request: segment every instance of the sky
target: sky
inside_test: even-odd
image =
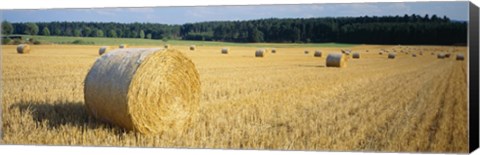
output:
[[[377,3],[355,3],[333,4],[308,4],[286,5],[255,5],[233,6],[204,6],[182,7],[158,7],[136,8],[106,8],[84,9],[50,9],[28,10],[1,10],[2,20],[6,20],[10,22],[41,22],[64,21],[103,22],[109,22],[130,23],[137,22],[144,23],[181,24],[208,21],[220,21],[247,20],[267,18],[299,18],[322,17],[339,17],[378,16],[416,14],[423,16],[427,13],[430,17],[434,14],[440,17],[446,16],[453,20],[468,21],[468,2],[456,1],[458,2],[401,2],[393,3],[389,2]]]

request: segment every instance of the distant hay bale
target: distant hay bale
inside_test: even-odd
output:
[[[166,49],[168,49],[170,47],[169,44],[165,44],[164,47]]]
[[[229,48],[222,48],[221,53],[224,54],[228,54],[229,50]]]
[[[451,54],[450,53],[446,53],[445,56],[445,58],[450,58]]]
[[[395,59],[396,55],[395,53],[389,53],[388,55],[388,59]]]
[[[26,44],[21,44],[17,46],[17,53],[22,54],[26,54],[31,52],[31,50],[30,45]]]
[[[322,52],[320,51],[315,51],[314,56],[315,57],[322,57]]]
[[[366,52],[369,52],[369,50],[366,50]]]
[[[127,48],[127,44],[121,44],[120,43],[119,48]]]
[[[456,60],[463,61],[465,57],[464,56],[463,54],[458,53],[456,56]]]
[[[171,49],[166,50],[153,48],[145,49],[131,49],[117,49],[107,53],[98,58],[86,76],[84,83],[84,98],[87,112],[98,119],[117,125],[123,128],[145,134],[152,134],[161,133],[165,131],[174,131],[183,130],[188,127],[192,119],[193,114],[198,110],[200,95],[200,84],[199,75],[192,61],[179,51]]]
[[[345,54],[337,53],[329,53],[326,59],[326,66],[329,67],[346,67],[347,65],[347,56],[343,55]]]
[[[419,55],[423,55],[423,52],[419,52]]]
[[[275,54],[276,53],[276,49],[274,48],[272,48],[271,53]]]
[[[188,48],[192,51],[194,51],[196,48],[196,46],[194,45],[192,45]]]
[[[99,48],[99,55],[102,55],[109,51],[111,49],[110,46],[103,46]]]
[[[356,59],[360,59],[360,53],[356,52],[352,54],[352,58]]]
[[[266,50],[264,49],[258,49],[255,53],[255,57],[265,57],[266,55]]]
[[[418,56],[414,53],[413,52],[412,57],[416,57]]]
[[[309,52],[310,51],[306,50],[305,49],[304,54],[308,54]]]
[[[443,53],[438,53],[437,56],[438,59],[444,59],[445,58],[445,54]]]
[[[379,52],[379,55],[383,55],[383,52]]]

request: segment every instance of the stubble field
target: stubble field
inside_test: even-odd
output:
[[[416,57],[398,52],[396,59],[387,59],[387,54],[379,55],[379,50],[397,48],[393,46],[360,45],[349,48],[362,54],[360,59],[349,59],[347,68],[335,68],[325,67],[326,54],[333,52],[339,52],[341,48],[289,47],[277,48],[277,53],[261,58],[254,58],[255,47],[232,47],[229,54],[220,54],[221,46],[197,46],[197,51],[189,51],[187,46],[171,46],[182,51],[193,60],[200,74],[202,94],[200,104],[200,109],[189,129],[182,131],[147,136],[123,130],[114,126],[98,121],[85,112],[83,97],[83,80],[98,56],[99,46],[61,45],[38,45],[32,47],[33,53],[22,55],[16,53],[16,46],[2,46],[2,94],[3,144],[16,144],[115,146],[202,148],[261,149],[300,150],[434,152],[468,152],[467,113],[467,61],[455,61],[455,54],[446,59],[439,59],[430,52],[449,51],[451,47],[429,46],[409,46],[413,48],[422,48],[423,54]],[[323,58],[313,57],[313,53],[317,49],[323,51]],[[466,47],[456,47],[454,53],[466,53]],[[304,54],[304,50],[311,51],[308,55]]]

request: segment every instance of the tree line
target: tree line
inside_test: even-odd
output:
[[[2,21],[2,35],[14,34],[41,35],[92,37],[129,38],[162,39],[166,40],[173,39],[215,41],[238,42],[260,42],[283,43],[315,43],[332,42],[347,43],[370,44],[439,44],[443,45],[460,44],[465,44],[467,40],[467,22],[451,21],[447,16],[439,17],[435,15],[429,16],[428,14],[423,16],[412,14],[413,15],[372,17],[367,16],[359,17],[339,17],[335,18],[331,17],[317,18],[290,18],[280,19],[276,18],[240,21],[218,21],[210,22],[188,23],[180,25],[174,25],[151,23],[115,23],[79,22],[50,22],[28,23],[10,23],[6,21]]]

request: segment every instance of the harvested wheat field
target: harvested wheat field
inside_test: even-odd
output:
[[[225,46],[205,46],[197,45],[195,51],[190,51],[189,46],[171,45],[169,49],[178,49],[193,61],[199,73],[201,85],[201,93],[199,107],[190,127],[183,130],[150,135],[145,135],[130,131],[102,122],[87,114],[85,106],[83,88],[86,75],[99,55],[98,50],[101,46],[59,45],[35,45],[30,48],[35,51],[27,55],[17,54],[16,46],[2,46],[2,72],[3,144],[32,144],[65,145],[200,148],[263,149],[299,150],[437,152],[468,152],[467,114],[467,61],[458,61],[453,58],[437,59],[437,55],[420,55],[415,58],[401,53],[394,59],[388,59],[386,55],[378,55],[380,49],[393,50],[397,46],[354,46],[349,49],[361,52],[362,59],[349,59],[347,68],[326,67],[326,56],[330,53],[340,53],[340,48],[296,47],[274,47],[280,52],[261,59],[255,57],[254,53],[258,47],[230,47],[231,51],[226,56],[218,52]],[[428,53],[442,51],[429,49],[447,49],[451,47],[429,46],[411,46]],[[317,58],[303,53],[307,50],[311,51],[320,50],[325,57]],[[456,47],[456,53],[463,53],[468,61],[465,47]]]

